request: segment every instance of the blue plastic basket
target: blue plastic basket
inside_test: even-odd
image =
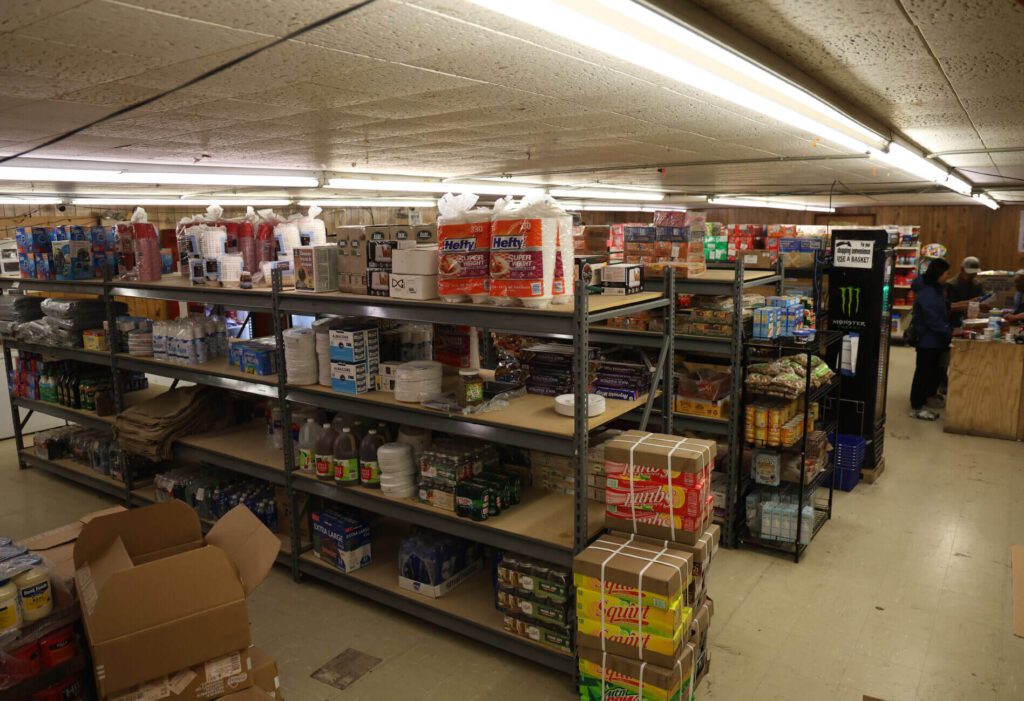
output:
[[[850,491],[856,486],[860,479],[860,469],[865,456],[866,440],[861,436],[839,434],[834,442],[836,475],[834,484],[835,488],[844,491]]]

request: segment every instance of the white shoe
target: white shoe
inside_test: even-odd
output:
[[[928,421],[934,421],[939,418],[939,414],[936,413],[924,408],[917,410],[911,410],[909,414],[911,418]]]

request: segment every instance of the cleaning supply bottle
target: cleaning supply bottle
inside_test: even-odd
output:
[[[298,453],[297,468],[302,471],[307,472],[312,472],[315,466],[316,444],[322,430],[320,426],[313,417],[309,417],[300,429],[297,443]]]
[[[360,481],[363,486],[375,488],[380,488],[380,471],[377,453],[379,448],[386,442],[376,429],[370,428],[362,441],[360,447]]]
[[[360,484],[360,445],[350,427],[344,426],[335,441],[333,448],[333,465],[335,482],[340,485],[347,485]]]
[[[338,432],[332,428],[331,424],[325,423],[322,427],[322,431],[317,440],[315,448],[315,471],[317,479],[325,481],[334,481],[333,458],[333,446],[338,436]]]

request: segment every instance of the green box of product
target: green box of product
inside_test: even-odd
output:
[[[704,241],[705,249],[705,257],[708,262],[728,262],[728,237],[724,236],[706,236]]]

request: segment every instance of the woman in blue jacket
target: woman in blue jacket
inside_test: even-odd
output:
[[[916,346],[916,365],[911,388],[911,417],[931,421],[938,419],[939,415],[925,407],[925,401],[937,391],[941,375],[940,360],[943,352],[948,349],[952,338],[952,330],[943,285],[950,267],[947,261],[940,258],[932,261],[923,275],[913,281],[912,288],[915,294],[912,323],[918,339]]]

